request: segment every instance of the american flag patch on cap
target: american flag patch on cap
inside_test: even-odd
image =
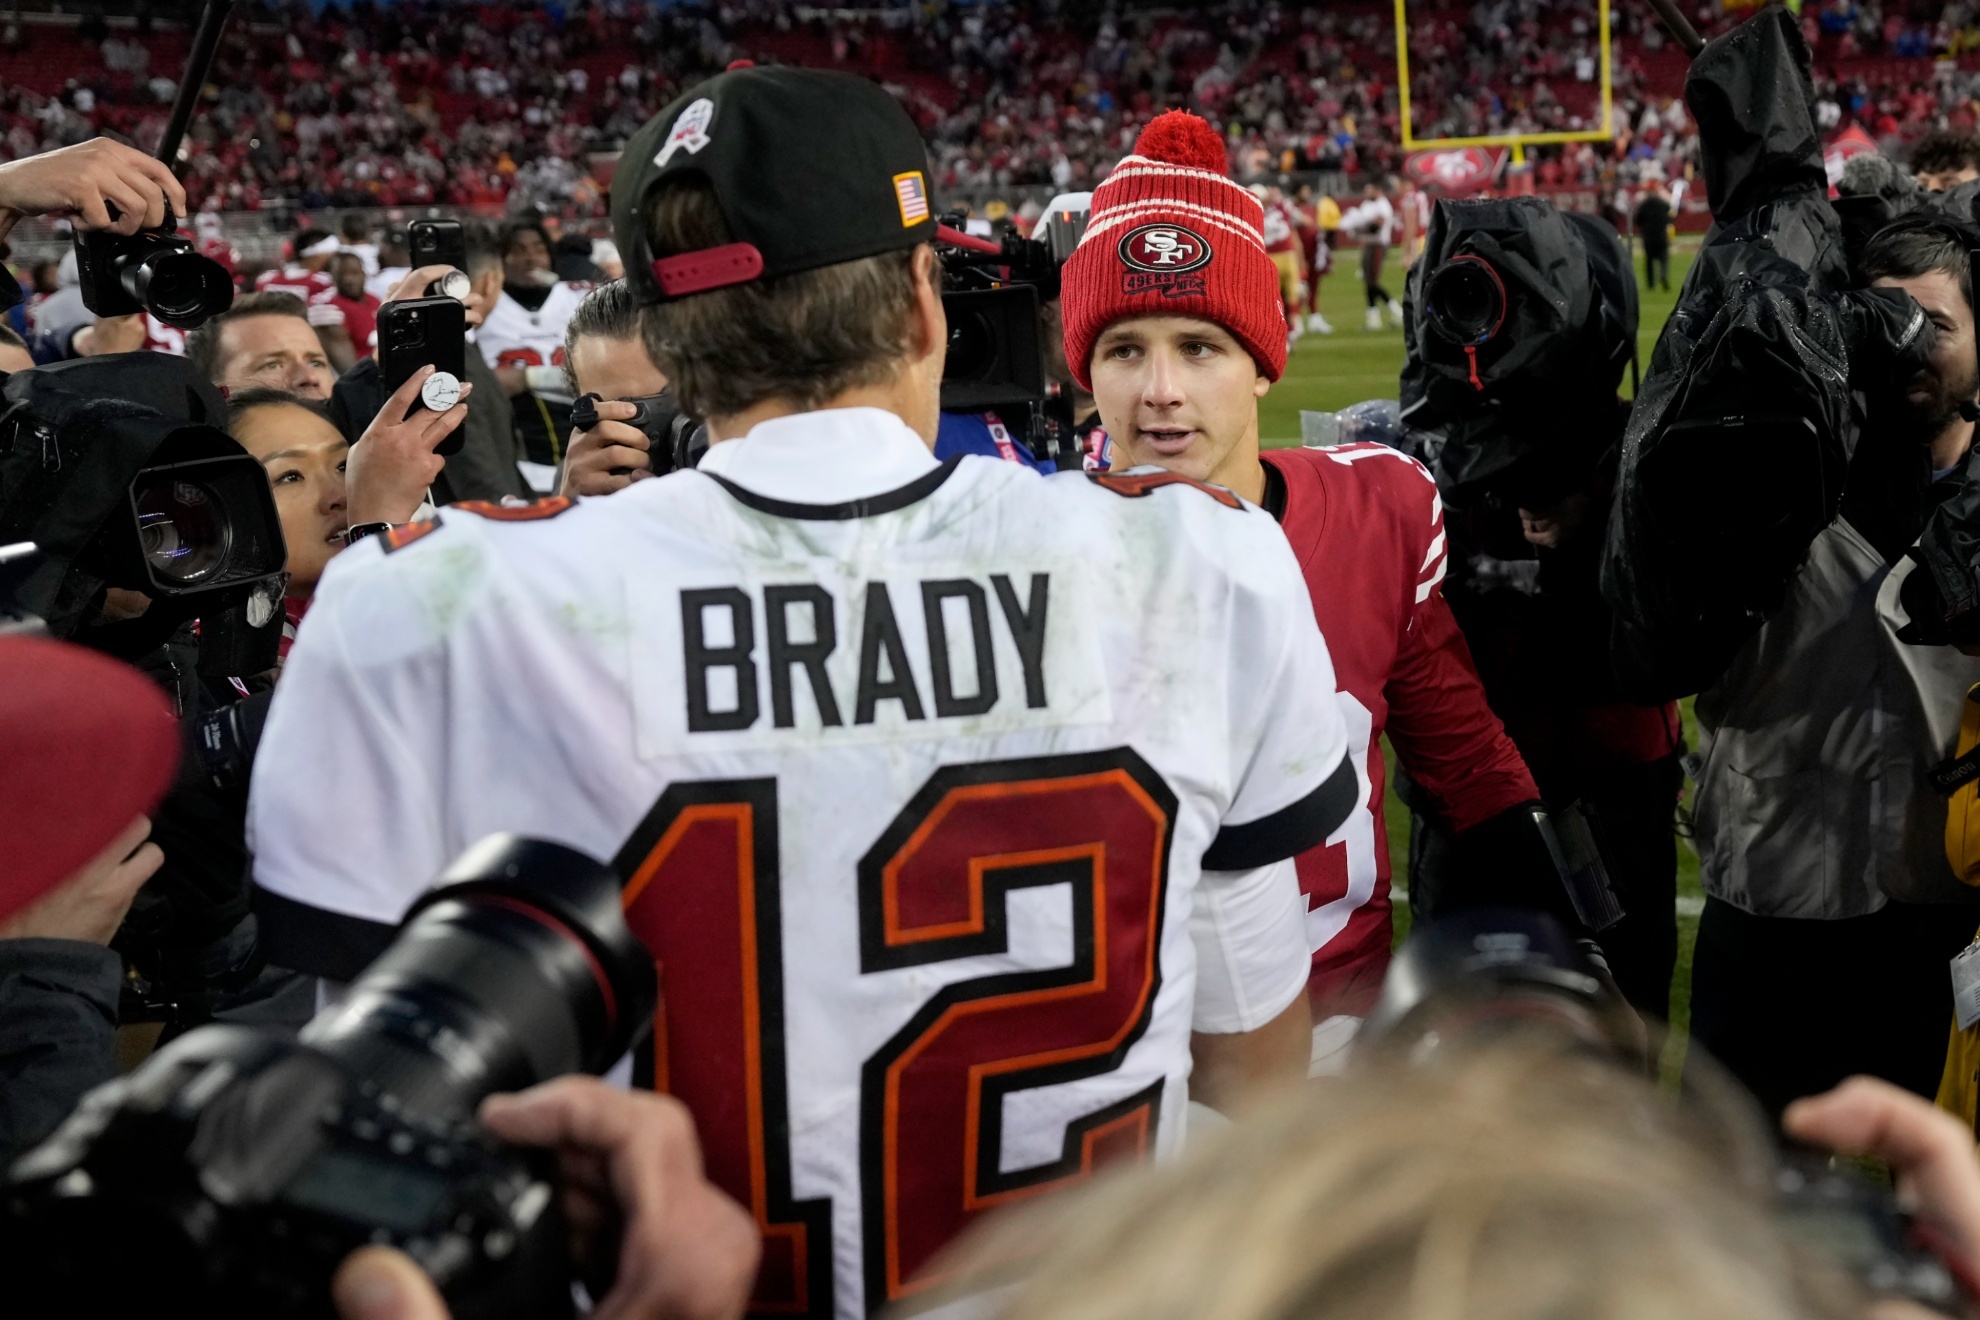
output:
[[[923,174],[919,171],[910,171],[894,176],[893,181],[904,227],[911,227],[928,219],[931,214]]]

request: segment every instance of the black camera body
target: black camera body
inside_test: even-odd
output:
[[[949,336],[941,387],[941,409],[946,412],[981,412],[996,409],[1020,409],[1044,402],[1047,392],[1039,319],[1039,295],[1034,285],[1013,284],[996,288],[947,291],[942,295]]]
[[[0,1265],[32,1314],[127,1317],[161,1297],[213,1317],[330,1316],[329,1281],[343,1258],[360,1245],[384,1243],[409,1253],[438,1284],[457,1320],[570,1315],[572,1279],[552,1164],[543,1155],[499,1146],[473,1122],[481,1098],[576,1071],[604,1072],[649,1029],[658,991],[654,962],[623,922],[616,874],[596,861],[557,845],[497,834],[468,851],[412,910],[394,943],[295,1039],[273,1030],[211,1025],[182,1036],[130,1075],[93,1091],[57,1132],[15,1164],[8,1178]]]
[[[1070,400],[1057,395],[1048,378],[1040,313],[1042,304],[1060,296],[1062,267],[1082,239],[1091,214],[1085,209],[1060,209],[1041,217],[1030,239],[1008,231],[998,240],[975,239],[959,232],[962,215],[945,216],[938,237],[947,288],[942,295],[949,336],[939,402],[943,413],[999,413],[1011,428],[1022,434],[1034,455],[1055,460],[1062,469],[1081,465]]]
[[[633,419],[620,423],[638,429],[648,437],[652,473],[657,476],[673,471],[697,467],[710,442],[705,422],[684,411],[670,388],[656,394],[611,401],[635,405],[636,411]],[[572,430],[590,431],[601,421],[595,405],[604,400],[598,393],[587,393],[574,400],[570,419]]]
[[[197,252],[192,241],[177,232],[175,219],[168,214],[164,225],[127,236],[105,231],[77,234],[74,244],[81,293],[85,306],[99,317],[127,316],[147,311],[165,324],[183,329],[193,329],[232,306],[234,291],[233,281],[222,265]]]
[[[209,1316],[329,1316],[330,1277],[343,1257],[367,1244],[390,1245],[409,1253],[447,1291],[455,1317],[570,1314],[564,1223],[556,1207],[554,1166],[541,1155],[502,1148],[465,1121],[407,1113],[394,1097],[352,1077],[337,1063],[273,1032],[209,1025],[165,1048],[133,1076],[92,1093],[56,1135],[13,1168],[15,1229],[34,1245],[11,1272],[25,1283],[29,1314],[129,1315],[148,1298],[164,1297]],[[117,1279],[85,1283],[105,1248],[118,1253]]]

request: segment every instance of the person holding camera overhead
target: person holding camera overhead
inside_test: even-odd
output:
[[[1436,794],[1462,833],[1478,894],[1562,906],[1545,842],[1530,814],[1540,795],[1485,697],[1442,593],[1445,535],[1436,487],[1417,461],[1379,444],[1260,452],[1256,404],[1283,372],[1288,350],[1279,266],[1266,250],[1260,200],[1228,177],[1224,146],[1206,120],[1174,110],[1155,119],[1095,196],[1087,234],[1064,271],[1065,353],[1076,377],[1093,390],[1118,470],[1149,464],[1234,491],[1279,520],[1306,577],[1309,608],[1327,639],[1359,784],[1355,808],[1335,833],[1298,856],[1305,942],[1312,962],[1308,991],[1317,1022],[1316,1059],[1339,1048],[1379,993],[1391,946],[1390,861],[1381,817],[1385,767],[1379,739],[1387,732],[1402,763]]]
[[[614,227],[650,355],[712,440],[701,467],[637,483],[607,499],[459,511],[373,539],[330,565],[285,671],[255,769],[251,810],[261,911],[282,908],[329,939],[383,936],[462,847],[497,830],[549,837],[616,863],[630,925],[666,970],[663,1023],[635,1078],[681,1098],[699,1125],[710,1177],[771,1225],[758,1305],[850,1320],[918,1291],[918,1274],[981,1210],[977,1193],[1018,1196],[1085,1177],[1098,1158],[1161,1154],[1181,1140],[1188,1097],[1235,1109],[1264,1085],[1304,1076],[1310,1045],[1294,856],[1334,831],[1359,798],[1326,651],[1279,529],[1230,495],[1182,480],[1040,475],[1012,463],[932,457],[946,339],[925,148],[911,118],[881,86],[844,73],[746,66],[700,83],[632,137],[614,191]],[[979,1112],[984,1174],[961,1154]],[[969,997],[979,1012],[943,1015],[945,997]],[[995,927],[969,932],[976,900]]]

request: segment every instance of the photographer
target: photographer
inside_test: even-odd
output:
[[[1929,361],[1911,380],[1872,396],[1836,520],[1815,538],[1781,605],[1697,703],[1701,743],[1695,811],[1701,877],[1707,892],[1694,963],[1692,1033],[1773,1107],[1863,1071],[1928,1096],[1937,1088],[1945,1051],[1946,964],[1971,940],[1980,905],[1950,870],[1941,844],[1946,805],[1925,776],[1954,750],[1965,692],[1980,679],[1980,663],[1948,647],[1911,647],[1897,640],[1899,591],[1914,567],[1906,556],[1933,509],[1958,483],[1975,430],[1959,409],[1976,398],[1975,336],[1967,246],[1944,222],[1898,223],[1870,239],[1859,273],[1872,287],[1901,289],[1914,299],[1937,331]],[[1827,969],[1815,985],[1784,983],[1808,966]]]
[[[558,487],[559,494],[569,496],[609,494],[653,474],[652,439],[630,421],[639,413],[636,404],[627,401],[657,397],[667,386],[666,376],[652,363],[640,333],[640,308],[629,286],[620,279],[592,289],[572,316],[565,333],[565,367],[573,396],[596,395],[599,424],[587,430],[573,429]]]
[[[1948,646],[1905,642],[1910,584],[1923,579],[1907,554],[1963,483],[1955,478],[1971,447],[1975,347],[1968,229],[1944,218],[1912,215],[1875,232],[1850,270],[1809,104],[1807,48],[1788,14],[1771,8],[1708,45],[1692,65],[1686,96],[1698,119],[1716,228],[1702,249],[1639,390],[1625,440],[1603,569],[1603,593],[1617,614],[1612,654],[1620,678],[1643,696],[1695,692],[1700,741],[1693,808],[1704,903],[1694,958],[1691,1033],[1773,1111],[1861,1071],[1932,1096],[1946,1055],[1947,962],[1969,942],[1980,908],[1945,859],[1946,804],[1928,776],[1955,752],[1962,706],[1980,666]]]
[[[1400,402],[1412,449],[1436,476],[1449,531],[1446,595],[1491,703],[1551,809],[1586,813],[1623,916],[1599,936],[1620,987],[1639,1012],[1665,1019],[1677,952],[1675,811],[1681,780],[1681,734],[1676,704],[1631,702],[1611,677],[1607,654],[1613,618],[1599,595],[1599,569],[1616,459],[1629,410],[1617,394],[1635,351],[1638,315],[1634,273],[1622,242],[1604,220],[1564,212],[1535,197],[1441,202],[1431,219],[1424,256],[1410,271]],[[1416,789],[1406,763],[1397,794],[1412,807],[1410,902],[1417,918],[1431,917],[1466,887],[1466,868],[1438,804]]]
[[[1928,133],[1913,147],[1910,162],[1912,173],[1920,187],[1931,191],[1948,192],[1964,183],[1980,179],[1980,135],[1939,130]]]
[[[115,1074],[114,1048],[124,964],[108,945],[138,889],[164,861],[158,845],[145,842],[151,812],[171,781],[179,747],[179,731],[155,688],[133,669],[78,647],[28,637],[0,637],[0,838],[6,839],[6,859],[0,867],[0,1162],[7,1162],[51,1131],[88,1089]]]

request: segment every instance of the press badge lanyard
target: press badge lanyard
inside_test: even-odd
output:
[[[1004,461],[1016,463],[1025,462],[1006,428],[996,413],[985,413],[983,417],[991,437]]]

